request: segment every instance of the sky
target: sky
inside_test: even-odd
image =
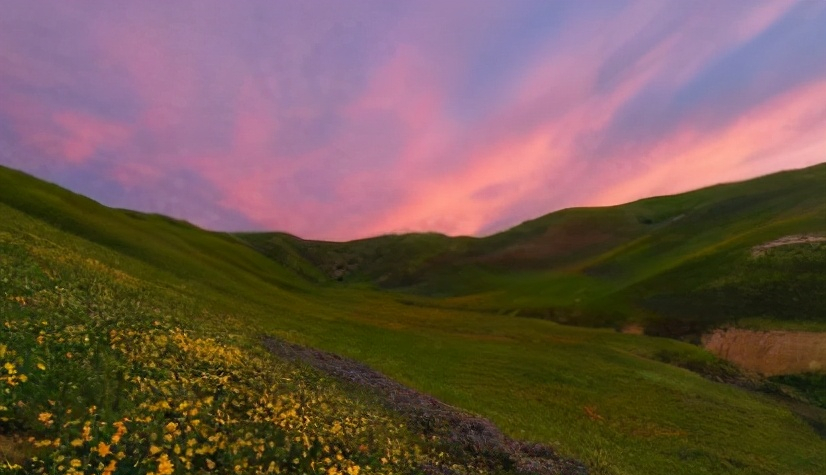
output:
[[[31,173],[111,206],[172,215],[216,231],[279,230],[314,239],[346,240],[388,233],[434,231],[454,235],[488,235],[560,208],[619,204],[654,195],[670,194],[826,161],[826,7],[824,0],[573,1],[524,0],[278,1],[157,0],[127,1],[0,1],[0,164]]]

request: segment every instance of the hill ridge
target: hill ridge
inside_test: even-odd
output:
[[[673,275],[705,259],[716,260],[715,267],[726,268],[748,266],[745,250],[767,241],[802,232],[826,232],[826,163],[798,170],[783,171],[749,180],[715,185],[691,192],[647,198],[616,206],[568,208],[530,220],[505,231],[486,237],[452,237],[436,234],[396,234],[345,242],[332,242],[297,239],[285,234],[247,233],[237,235],[262,253],[284,264],[287,253],[305,269],[314,268],[316,281],[363,284],[425,297],[436,297],[456,307],[551,318],[568,323],[619,326],[629,323],[629,314],[646,315],[641,322],[658,334],[695,337],[709,325],[754,316],[756,305],[738,314],[718,307],[716,317],[702,324],[664,322],[664,317],[675,318],[674,312],[662,311],[655,295],[644,296],[662,275]],[[811,320],[826,309],[821,303],[815,308],[785,308],[783,314]],[[724,272],[707,276],[710,280],[723,278]],[[690,295],[698,289],[686,288],[680,291]],[[575,316],[587,312],[588,318]],[[519,280],[521,288],[512,283]]]
[[[1,371],[12,392],[0,392],[0,444],[14,448],[9,464],[33,463],[24,472],[48,471],[89,460],[105,469],[114,450],[123,450],[123,464],[142,472],[187,472],[187,464],[228,474],[243,462],[255,467],[259,435],[275,436],[286,452],[264,447],[262,454],[289,472],[334,465],[338,472],[415,473],[422,460],[412,448],[427,441],[357,394],[343,393],[326,376],[285,367],[261,348],[262,337],[270,336],[357,361],[407,386],[491,421],[509,438],[553,445],[561,457],[579,459],[596,474],[819,473],[826,469],[821,457],[826,443],[811,427],[818,422],[821,375],[784,375],[785,380],[757,380],[755,384],[794,396],[802,409],[716,381],[740,377],[736,369],[696,346],[672,339],[625,334],[612,330],[639,321],[647,333],[687,338],[703,329],[751,318],[750,324],[823,329],[824,249],[822,242],[775,247],[759,259],[750,259],[751,246],[785,235],[818,232],[823,223],[823,169],[782,176],[772,185],[746,186],[740,197],[713,190],[702,208],[666,225],[656,221],[698,196],[670,198],[608,211],[574,210],[550,218],[553,230],[533,228],[487,240],[429,235],[405,235],[345,245],[306,243],[320,248],[309,250],[283,236],[271,245],[281,255],[265,257],[267,241],[207,231],[161,217],[108,208],[21,173],[0,169],[0,355],[5,361]],[[328,458],[304,447],[300,433],[285,439],[251,419],[280,398],[289,403],[273,414],[301,427],[308,440],[335,440]],[[195,408],[206,431],[221,432],[221,424],[234,423],[245,449],[196,439],[201,454],[188,455],[183,433]],[[462,466],[438,439],[419,448],[444,473]],[[534,238],[566,248],[536,256],[519,254]],[[343,266],[359,264],[339,281],[325,272],[340,259]],[[107,422],[84,435],[85,419]],[[81,417],[79,425],[66,425],[67,409]],[[514,473],[506,460],[496,459],[503,472]],[[127,434],[116,433],[114,422],[126,424]],[[163,388],[186,398],[169,400]],[[206,461],[213,449],[223,455]]]

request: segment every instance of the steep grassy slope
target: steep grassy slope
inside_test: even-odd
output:
[[[205,232],[188,223],[163,216],[107,208],[85,197],[10,169],[0,168],[0,201],[67,233],[75,235],[150,265],[154,269],[170,273],[181,279],[200,282],[213,287],[219,292],[256,299],[254,290],[262,281],[270,285],[269,293],[284,299],[292,299],[312,289],[311,285],[303,279],[297,279],[293,271],[271,260],[261,259],[259,254],[230,234]]]
[[[716,368],[724,366],[703,350],[677,341],[559,325],[551,322],[420,305],[429,301],[413,297],[403,304],[395,295],[378,292],[364,286],[315,285],[311,267],[302,276],[294,270],[312,261],[293,253],[294,266],[278,264],[230,237],[158,217],[112,210],[16,172],[0,169],[0,212],[2,319],[29,335],[13,342],[5,332],[0,343],[18,351],[28,374],[38,374],[29,355],[40,356],[36,340],[38,319],[57,325],[63,303],[71,303],[71,319],[63,330],[84,339],[77,326],[100,321],[145,331],[158,319],[163,331],[174,332],[177,327],[247,353],[250,361],[270,361],[256,349],[261,334],[270,334],[358,359],[398,380],[450,403],[488,417],[512,436],[555,444],[562,453],[582,459],[598,474],[789,473],[813,474],[826,472],[826,443],[803,421],[769,397],[710,381],[693,373],[659,361],[664,354],[699,367]],[[96,370],[110,363],[84,358],[70,371],[58,371],[52,376],[75,381],[94,372],[94,384],[107,385],[111,373]],[[38,431],[39,413],[29,411],[25,418],[15,413],[2,430]],[[175,366],[152,370],[153,355],[140,353],[135,371],[150,371],[153,380],[167,381]],[[55,385],[37,384],[38,405],[64,398]],[[356,403],[337,402],[340,410],[368,411],[380,420],[390,416]],[[354,463],[381,465],[380,459],[362,458],[348,445]],[[211,374],[216,369],[186,358],[186,362]],[[109,391],[95,391],[86,398],[120,393],[111,385]],[[157,356],[156,365],[177,354],[170,350]],[[324,388],[330,381],[304,379],[300,380]],[[62,301],[55,287],[72,290]],[[336,412],[323,414],[321,420],[331,424]],[[273,374],[281,374],[278,361],[271,361]],[[66,353],[55,346],[54,359]],[[169,457],[174,459],[174,443],[170,442]],[[330,387],[337,401],[341,393]],[[0,405],[14,407],[5,398]]]
[[[797,234],[826,236],[826,164],[802,170],[784,172],[740,183],[720,185],[684,194],[648,199],[616,207],[567,209],[533,220],[501,233],[480,239],[425,235],[388,236],[346,243],[309,242],[284,235],[245,235],[241,238],[267,253],[262,244],[274,239],[320,271],[341,281],[371,282],[382,287],[420,295],[443,298],[439,305],[535,316],[588,325],[619,326],[631,322],[644,324],[652,333],[673,336],[695,335],[710,326],[745,318],[823,321],[826,315],[826,247],[819,243],[805,243],[776,248],[756,258],[751,248],[782,237]]]
[[[249,338],[239,335],[246,323],[209,305],[207,288],[190,295],[183,291],[182,281],[93,244],[61,233],[0,204],[0,279],[3,297],[0,301],[2,322],[0,392],[0,472],[21,474],[154,473],[170,475],[174,473],[419,473],[422,464],[465,465],[473,472],[474,460],[438,455],[447,445],[406,429],[403,419],[307,370],[275,359]],[[144,280],[137,275],[153,275],[153,280]]]

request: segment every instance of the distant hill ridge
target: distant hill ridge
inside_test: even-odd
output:
[[[620,206],[566,209],[531,220],[503,232],[484,238],[450,237],[434,233],[390,235],[339,243],[307,240],[282,233],[246,233],[237,235],[252,247],[311,280],[366,283],[419,296],[438,297],[440,305],[540,317],[588,325],[625,325],[631,322],[644,324],[651,333],[673,336],[695,335],[710,325],[743,318],[768,318],[814,320],[826,319],[826,260],[823,243],[816,237],[782,248],[766,248],[764,259],[751,259],[751,248],[791,236],[826,236],[826,163],[804,169],[781,172],[746,181],[715,186],[677,195],[648,198]]]
[[[198,238],[221,243],[221,253],[202,257],[233,275],[237,266],[252,265],[256,276],[289,292],[321,285],[365,285],[409,295],[404,298],[417,305],[467,309],[543,318],[586,326],[642,326],[648,334],[695,338],[708,328],[743,319],[826,322],[826,244],[820,240],[826,233],[826,163],[803,169],[781,172],[746,181],[714,186],[687,193],[645,199],[620,206],[566,209],[549,214],[485,238],[451,237],[436,233],[389,235],[346,242],[309,241],[284,233],[204,233]],[[160,240],[174,240],[196,227],[188,223],[159,215],[107,208],[89,199],[17,171],[0,167],[0,201],[73,233],[164,268],[188,258],[181,249],[153,245]],[[796,236],[808,237],[783,247],[766,244]],[[266,266],[248,253],[255,251],[271,258]],[[169,234],[158,236],[160,222]]]
[[[826,164],[744,182],[606,208],[562,210],[486,238],[417,234],[378,237],[345,243],[307,241],[281,233],[232,234],[208,231],[169,217],[111,208],[16,170],[0,168],[0,340],[7,380],[16,383],[0,403],[0,462],[15,473],[32,473],[77,457],[97,462],[121,449],[101,424],[103,439],[74,446],[82,426],[63,423],[69,413],[109,424],[129,418],[122,464],[149,470],[190,462],[209,469],[210,462],[182,451],[184,439],[157,438],[158,452],[148,442],[188,417],[179,403],[211,394],[197,417],[204,428],[221,428],[224,408],[237,407],[241,423],[266,394],[297,398],[320,411],[299,419],[317,425],[301,432],[308,437],[344,437],[329,447],[369,473],[471,473],[453,468],[474,465],[473,473],[537,473],[520,469],[539,461],[575,458],[599,474],[825,473],[823,428],[826,424],[823,373],[789,374],[753,379],[698,346],[681,341],[733,323],[747,329],[825,332],[826,224]],[[428,411],[400,433],[395,417],[361,387],[338,386],[325,375],[290,365],[266,353],[261,341],[296,343],[326,362],[354,361],[426,395],[420,400],[439,413],[429,397],[491,421],[505,435],[494,446],[528,449],[493,453],[487,441],[494,433],[472,416],[454,438],[429,419]],[[311,463],[339,464],[338,459],[310,452],[299,441],[294,452],[264,451],[295,473]],[[255,453],[229,447],[213,461],[216,472],[231,471],[240,461],[255,462]],[[404,456],[418,441],[435,457],[412,459]],[[178,409],[134,417],[160,400]],[[239,424],[236,438],[259,437]],[[170,403],[161,388],[173,388],[176,399]],[[330,396],[337,402],[326,406],[312,401]],[[129,387],[122,387],[124,371],[130,373]],[[197,389],[207,379],[219,385]],[[638,332],[677,338],[651,338]]]

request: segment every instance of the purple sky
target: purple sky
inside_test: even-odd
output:
[[[167,214],[216,230],[283,230],[308,238],[342,240],[390,232],[421,231],[485,235],[563,207],[612,204],[826,162],[826,1],[744,1],[441,1],[22,1],[0,0],[0,164],[22,169],[110,205]]]

